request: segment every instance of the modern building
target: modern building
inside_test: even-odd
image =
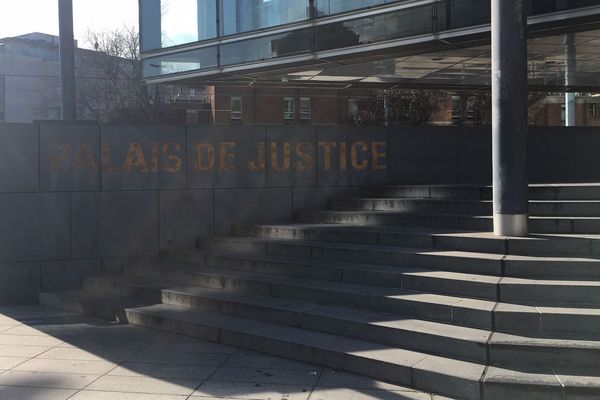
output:
[[[417,2],[413,1],[361,1],[307,0],[298,2],[280,1],[204,1],[188,0],[176,3],[149,0],[140,2],[140,21],[144,79],[148,82],[178,82],[184,84],[215,85],[211,119],[215,124],[246,123],[306,123],[309,113],[311,122],[319,124],[351,123],[362,100],[376,97],[374,91],[387,88],[435,88],[454,89],[462,104],[448,100],[444,111],[438,112],[432,122],[439,124],[464,123],[471,120],[463,90],[490,88],[491,50],[489,43],[490,27],[490,4],[486,1],[457,0]],[[548,1],[532,0],[528,2],[529,24],[528,64],[530,87],[548,92],[580,91],[587,92],[598,84],[596,42],[600,34],[594,21],[597,4],[595,0]],[[560,114],[550,106],[535,112],[534,123],[561,124]],[[592,125],[598,123],[592,118],[577,117],[580,124]],[[569,52],[568,42],[578,42],[576,55]]]

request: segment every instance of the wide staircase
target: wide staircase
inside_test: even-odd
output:
[[[282,225],[235,225],[229,237],[198,238],[198,248],[165,252],[157,262],[134,262],[122,265],[122,274],[84,279],[82,290],[40,294],[42,304],[118,319],[138,325],[206,339],[348,371],[458,399],[558,399],[600,399],[600,235],[600,189],[600,184],[540,185],[530,187],[531,236],[527,238],[494,237],[491,233],[491,188],[486,186],[383,186],[362,189],[360,198],[332,198],[327,210],[297,212],[295,223]]]

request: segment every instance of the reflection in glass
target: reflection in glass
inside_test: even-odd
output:
[[[217,46],[212,46],[189,51],[182,52],[174,54],[148,58],[143,60],[143,75],[145,78],[203,69],[217,66]]]
[[[315,2],[318,16],[330,15],[366,8],[399,1],[400,0],[316,0]]]
[[[491,22],[491,2],[487,1],[459,0],[449,1],[437,3],[437,30],[442,30],[453,29],[489,23]]]
[[[161,37],[162,47],[168,47],[195,42],[216,37],[216,5],[215,0],[161,0]]]
[[[255,38],[221,45],[221,65],[232,65],[264,60],[280,57],[306,53],[311,51],[311,29],[304,29],[286,33]]]
[[[309,0],[220,0],[221,13],[222,17],[221,35],[227,35],[250,31],[309,19]]]
[[[315,44],[316,50],[327,50],[393,39],[432,32],[433,28],[433,9],[431,5],[397,11],[330,24],[318,26],[315,35]]]

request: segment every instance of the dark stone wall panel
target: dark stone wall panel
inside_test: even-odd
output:
[[[351,197],[358,196],[359,192],[359,188],[356,186],[351,187],[321,187],[299,188],[293,188],[293,207],[294,211],[305,209],[310,209],[317,210],[326,208],[329,199],[336,197]]]
[[[100,162],[101,158],[99,138],[99,125],[88,123],[40,122],[40,175],[42,191],[94,191],[100,189]]]
[[[215,192],[215,232],[220,235],[229,233],[232,225],[239,223],[269,223],[288,222],[292,221],[293,216],[292,205],[292,190],[288,188],[270,188],[268,189],[217,189]]]
[[[459,176],[458,149],[458,134],[462,128],[458,127],[394,127],[390,128],[390,150],[391,157],[390,178],[393,182],[410,184],[447,183],[457,182]]]
[[[13,261],[48,260],[70,258],[70,202],[68,193],[42,193],[18,194],[0,194],[0,262]]]
[[[37,192],[39,189],[39,140],[37,127],[33,124],[0,123],[0,192]]]
[[[128,191],[121,192],[85,192],[72,194],[73,230],[73,258],[117,257],[128,256],[154,255],[158,253],[159,241],[158,192],[152,191],[134,192]]]
[[[101,263],[100,259],[91,259],[89,260],[66,260],[47,262],[42,262],[41,267],[41,291],[58,291],[80,289],[83,278],[87,277],[100,275],[101,271]]]
[[[40,262],[25,262],[23,263],[0,263],[0,305],[29,305],[38,303],[38,295],[40,288]]]
[[[162,191],[160,194],[160,241],[161,249],[174,248],[191,248],[195,246],[196,237],[211,235],[214,231],[214,190],[191,190],[181,191],[177,191]]]

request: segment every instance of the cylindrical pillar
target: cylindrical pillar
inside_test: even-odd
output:
[[[566,69],[565,86],[568,88],[565,96],[565,125],[569,127],[576,126],[576,97],[575,93],[570,91],[570,87],[575,83],[576,65],[576,52],[574,34],[570,32],[567,36],[565,45],[566,49]]]
[[[63,120],[76,120],[75,82],[75,51],[73,27],[73,13],[72,0],[58,0],[59,12],[60,58],[61,107],[61,115]]]
[[[494,234],[505,236],[526,236],[528,232],[528,199],[527,154],[526,146],[527,140],[528,107],[526,18],[524,4],[526,0],[492,0],[492,117],[493,133],[492,140],[493,162],[493,204]]]

